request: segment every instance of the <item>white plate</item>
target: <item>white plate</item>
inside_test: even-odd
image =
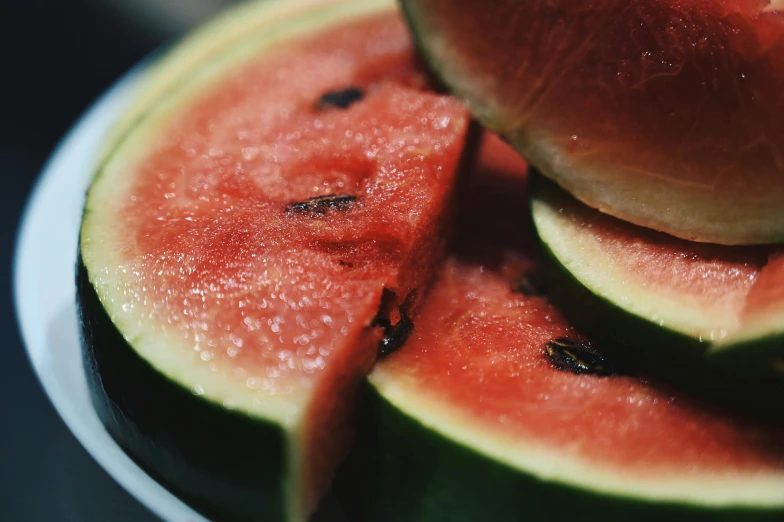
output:
[[[62,142],[43,171],[31,196],[21,223],[14,263],[14,288],[17,316],[29,357],[42,385],[59,414],[82,445],[115,480],[152,511],[165,520],[173,522],[207,522],[205,518],[194,511],[151,478],[128,457],[105,431],[90,402],[81,356],[75,302],[75,273],[77,240],[85,192],[95,167],[99,144],[120,111],[127,102],[139,73],[138,69],[130,73],[104,95],[82,118]]]

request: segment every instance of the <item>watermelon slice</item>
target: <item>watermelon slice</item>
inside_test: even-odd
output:
[[[473,0],[401,0],[422,53],[447,86],[464,99],[483,124],[505,135],[532,165],[588,205],[619,218],[690,240],[728,244],[784,243],[784,87],[784,4],[779,0],[539,0],[477,2]]]
[[[658,522],[663,520],[724,521],[780,520],[784,513],[784,449],[781,426],[765,426],[730,416],[646,379],[625,375],[565,320],[532,283],[538,276],[538,266],[526,253],[531,231],[519,225],[516,233],[499,240],[461,228],[461,239],[428,295],[415,330],[403,349],[378,362],[369,378],[367,409],[357,450],[340,476],[341,494],[357,520],[390,521],[464,521],[491,520],[495,522],[597,520]],[[521,205],[513,205],[516,194],[525,192],[524,180],[483,171],[483,177],[493,176],[497,182],[483,181],[474,192],[477,199],[497,202],[493,215],[482,205],[472,207],[464,221],[483,219],[489,228],[517,218]]]
[[[784,260],[774,247],[730,247],[689,242],[620,221],[583,205],[552,183],[537,177],[532,192],[531,208],[536,227],[549,258],[558,269],[553,284],[553,297],[567,316],[592,338],[617,349],[617,356],[626,357],[649,371],[661,369],[670,374],[680,373],[678,381],[729,393],[741,392],[744,386],[755,395],[755,403],[769,403],[760,399],[760,379],[766,376],[775,391],[784,383]],[[700,381],[700,366],[706,366],[705,354],[722,355],[713,362],[732,365],[718,374],[714,386]],[[778,400],[778,392],[769,396]],[[748,372],[745,384],[743,372]],[[738,381],[733,385],[726,379]]]
[[[427,91],[404,26],[390,0],[334,0],[289,4],[268,2],[240,10],[218,23],[230,36],[209,27],[184,45],[200,59],[188,62],[181,50],[162,60],[147,80],[148,90],[108,140],[110,152],[89,190],[81,231],[78,286],[86,365],[95,407],[108,430],[126,451],[166,485],[209,515],[234,520],[304,520],[313,511],[349,445],[354,393],[375,359],[379,343],[387,347],[400,343],[436,266],[442,258],[451,219],[454,181],[466,142],[469,118],[460,102]]]

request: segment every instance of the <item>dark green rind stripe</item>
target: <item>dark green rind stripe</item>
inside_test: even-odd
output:
[[[427,75],[430,87],[436,92],[448,94],[452,92],[452,88],[444,80],[441,70],[440,64],[435,61],[431,54],[427,53],[427,47],[424,42],[419,33],[419,28],[415,18],[411,12],[411,0],[397,0],[400,11],[409,30],[409,35],[414,43],[414,47],[418,50],[418,56]],[[486,124],[486,122],[481,123]]]
[[[585,287],[559,260],[555,253],[549,248],[547,238],[539,236],[541,264],[546,281],[548,297],[558,308],[566,319],[591,339],[600,349],[608,354],[624,371],[642,374],[668,382],[697,396],[764,418],[778,420],[784,419],[784,375],[775,371],[771,364],[764,364],[757,358],[707,357],[709,343],[653,323],[630,312]],[[538,195],[547,190],[562,190],[540,175],[533,172],[530,181],[532,202]],[[537,217],[531,205],[534,221]]]
[[[371,386],[367,386],[362,427],[355,450],[341,471],[335,488],[344,509],[354,522],[572,522],[582,520],[601,520],[605,522],[660,522],[668,520],[698,522],[747,522],[780,521],[784,518],[784,511],[747,508],[711,508],[682,504],[655,503],[647,500],[599,494],[556,483],[549,483],[489,458],[422,425],[417,419],[394,406]]]
[[[77,297],[80,320],[84,361],[92,401],[99,416],[110,434],[131,457],[168,489],[214,521],[276,521],[285,519],[285,476],[287,448],[286,435],[279,426],[224,408],[198,397],[160,373],[134,351],[114,325],[101,304],[79,253],[77,272]]]
[[[746,361],[752,361],[758,365],[766,365],[771,366],[784,363],[784,334],[778,333],[764,337],[740,341],[733,343],[729,343],[725,346],[713,346],[707,353],[707,357],[730,364],[742,364]],[[784,324],[783,316],[780,323]],[[780,374],[784,370],[779,370]]]

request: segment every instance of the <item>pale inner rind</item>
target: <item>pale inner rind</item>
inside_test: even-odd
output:
[[[546,441],[529,439],[500,432],[477,421],[468,414],[427,390],[425,382],[421,385],[413,378],[403,378],[393,371],[387,372],[379,364],[370,376],[371,383],[387,401],[426,428],[460,445],[470,448],[479,454],[539,479],[611,496],[667,502],[675,502],[712,507],[735,506],[774,507],[784,505],[784,477],[773,472],[727,472],[674,469],[670,471],[617,469],[547,445]]]
[[[582,230],[582,225],[574,222],[568,206],[563,206],[536,196],[532,201],[532,212],[535,224],[540,236],[561,264],[584,286],[594,294],[637,316],[668,329],[701,339],[707,342],[724,336],[738,328],[738,315],[722,307],[705,307],[703,301],[687,295],[678,295],[676,299],[669,293],[660,291],[655,285],[647,285],[644,279],[627,273],[629,269],[619,263],[603,249],[602,245],[593,235]]]
[[[488,128],[508,138],[514,146],[531,164],[585,203],[631,223],[667,232],[683,239],[732,245],[763,244],[784,242],[784,213],[780,212],[781,202],[773,197],[737,198],[729,204],[717,204],[717,196],[710,190],[670,178],[664,180],[654,172],[642,172],[633,166],[616,163],[610,164],[579,159],[567,152],[562,132],[556,132],[537,121],[520,121],[521,114],[505,100],[491,94],[502,91],[497,86],[509,78],[472,73],[471,60],[478,57],[466,56],[439,30],[438,17],[428,12],[427,3],[413,0],[402,0],[403,7],[413,22],[411,26],[429,62],[452,92],[468,104],[472,114]],[[772,0],[765,11],[783,10],[784,0]]]
[[[609,253],[598,239],[579,222],[579,216],[573,212],[574,206],[581,204],[553,194],[546,188],[531,199],[531,210],[539,236],[564,268],[593,294],[634,315],[659,326],[705,342],[706,348],[715,353],[731,350],[733,346],[782,335],[784,331],[784,321],[780,309],[754,315],[742,316],[742,306],[734,310],[719,302],[707,303],[705,298],[659,287],[637,274],[629,272],[629,267]]]
[[[137,353],[163,375],[200,397],[224,408],[236,410],[281,426],[289,437],[286,485],[288,510],[287,520],[306,521],[311,506],[303,506],[302,480],[304,433],[304,416],[309,400],[309,390],[294,387],[290,393],[273,395],[246,385],[246,381],[236,375],[237,369],[218,361],[206,364],[175,328],[168,329],[150,319],[150,311],[137,304],[127,311],[122,306],[128,304],[127,294],[134,291],[131,278],[122,278],[122,270],[110,270],[105,267],[122,267],[126,261],[121,254],[128,241],[122,234],[122,226],[110,226],[118,219],[116,202],[121,200],[131,188],[135,164],[142,159],[140,155],[151,149],[158,133],[163,131],[174,115],[229,70],[290,38],[306,34],[335,23],[395,8],[394,0],[306,0],[294,2],[280,0],[253,2],[233,10],[191,36],[162,60],[152,66],[142,79],[142,88],[135,101],[124,113],[106,139],[103,150],[104,160],[88,194],[81,238],[81,254],[90,279],[101,302],[117,328]]]
[[[287,395],[265,396],[228,375],[229,369],[210,370],[193,352],[191,357],[183,357],[184,351],[171,348],[184,342],[176,333],[165,331],[165,325],[154,324],[148,319],[149,311],[137,306],[131,314],[121,309],[127,300],[123,293],[134,291],[129,286],[131,278],[122,279],[122,273],[109,273],[101,267],[123,267],[127,260],[120,255],[129,240],[122,235],[122,228],[107,225],[118,219],[115,202],[125,197],[133,184],[134,167],[146,151],[152,150],[156,137],[179,111],[231,68],[277,45],[283,40],[310,33],[333,23],[393,8],[394,0],[321,0],[309,2],[310,8],[287,23],[279,23],[283,14],[299,13],[304,7],[298,3],[285,10],[286,2],[260,2],[254,5],[251,19],[246,18],[248,9],[241,9],[220,22],[218,29],[249,35],[245,27],[260,28],[259,19],[267,20],[263,30],[254,31],[243,41],[238,41],[208,65],[194,63],[191,67],[176,68],[176,78],[147,80],[152,90],[161,95],[154,103],[143,93],[132,112],[145,105],[144,117],[125,138],[101,169],[89,192],[82,230],[82,254],[91,282],[98,292],[99,298],[121,332],[132,341],[137,352],[163,374],[180,383],[200,383],[198,394],[219,404],[230,403],[233,407],[291,428],[299,422],[302,411],[302,398],[295,392]],[[209,26],[187,42],[194,51],[200,46],[211,47],[215,29]],[[155,74],[166,75],[168,59],[156,67]],[[175,52],[173,60],[178,63],[180,54]],[[270,19],[267,10],[276,15]]]

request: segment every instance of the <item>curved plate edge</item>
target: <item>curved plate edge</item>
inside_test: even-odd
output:
[[[145,60],[116,83],[84,113],[57,146],[31,191],[20,221],[13,260],[13,293],[17,321],[29,360],[49,399],[64,422],[88,453],[130,494],[164,520],[181,522],[207,522],[206,518],[196,512],[145,473],[114,441],[105,430],[90,402],[81,360],[75,303],[75,276],[77,237],[85,194],[96,165],[100,143],[131,96],[135,85],[149,60]],[[53,363],[65,362],[70,373],[63,374],[62,367]],[[42,259],[46,259],[47,271],[40,271]]]

